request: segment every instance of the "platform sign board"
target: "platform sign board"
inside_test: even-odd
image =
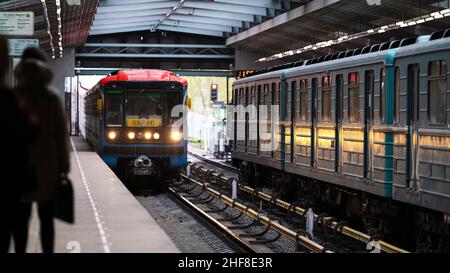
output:
[[[34,33],[34,13],[30,11],[25,12],[0,12],[0,35],[19,36],[32,36]]]
[[[21,56],[24,50],[29,47],[39,47],[39,40],[37,39],[8,39],[9,53],[10,56]]]

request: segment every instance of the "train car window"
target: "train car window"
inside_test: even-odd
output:
[[[435,125],[440,125],[445,124],[446,120],[446,100],[447,78],[447,62],[443,60],[433,61],[429,63],[428,95],[428,116],[430,124]]]
[[[352,123],[359,123],[360,121],[360,112],[359,91],[359,73],[355,72],[349,74],[349,85],[348,89],[349,93],[348,99],[349,111],[349,122]]]
[[[399,67],[395,67],[394,78],[394,121],[395,123],[399,123],[400,113],[400,69]]]
[[[123,126],[123,94],[106,94],[106,114],[107,126]]]
[[[367,105],[366,106],[367,116],[366,116],[368,120],[366,121],[368,122],[372,121],[374,116],[373,106],[374,88],[374,75],[373,70],[371,70],[365,72],[365,96],[367,96],[366,101]]]
[[[238,102],[238,89],[235,89],[234,94],[233,103],[234,101],[234,106],[237,106]]]
[[[290,97],[291,101],[290,110],[290,120],[293,121],[295,120],[296,106],[295,104],[297,87],[297,80],[296,82],[295,80],[291,82],[291,88]]]
[[[244,95],[243,90],[245,89],[241,88],[239,90],[239,104],[242,105],[244,104]]]
[[[322,121],[326,121],[327,122],[331,121],[331,78],[330,76],[326,76],[322,78]]]
[[[336,78],[336,99],[338,100],[336,105],[337,105],[336,113],[337,123],[340,123],[343,119],[343,111],[344,99],[343,92],[344,86],[343,75],[337,75]]]
[[[379,118],[382,124],[383,122],[384,124],[385,116],[385,102],[386,86],[385,82],[386,78],[386,72],[384,68],[382,68],[380,72],[380,86],[379,105]]]
[[[306,79],[300,81],[300,120],[304,122],[308,121],[307,120],[308,102],[308,83]]]
[[[249,89],[247,86],[245,89],[245,103],[244,101],[245,106],[248,106],[249,102]]]

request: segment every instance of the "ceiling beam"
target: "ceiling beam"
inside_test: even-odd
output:
[[[139,22],[144,23],[151,21],[155,21],[160,19],[160,15],[152,15],[148,16],[141,16],[125,18],[114,18],[97,20],[95,21],[95,25],[93,27],[99,26],[110,25]]]
[[[122,18],[138,17],[143,16],[161,15],[166,14],[172,10],[173,9],[167,8],[165,9],[144,9],[139,11],[127,12],[117,12],[97,13],[95,16],[94,25],[97,20],[106,20]]]
[[[249,22],[253,22],[254,20],[254,15],[250,14],[235,13],[226,11],[208,10],[201,9],[187,8],[181,8],[176,10],[174,14],[178,14],[194,16],[199,16],[212,17],[224,19],[235,20],[245,21]]]
[[[143,54],[121,53],[76,53],[74,57],[83,58],[148,58],[156,58],[160,59],[162,58],[169,59],[167,58],[174,59],[181,59],[179,58],[186,59],[233,59],[235,55],[231,55],[201,54]]]
[[[220,31],[215,31],[203,29],[192,28],[175,26],[165,25],[164,23],[159,26],[158,27],[159,30],[173,31],[178,32],[188,33],[202,35],[212,36],[219,37],[223,37],[224,33]]]
[[[243,25],[242,21],[219,18],[210,16],[211,17],[203,16],[192,16],[176,14],[170,15],[170,19],[175,20],[190,22],[209,24],[209,23],[214,22],[214,24],[223,25],[233,27],[243,27]]]
[[[207,10],[224,11],[238,13],[253,15],[257,15],[266,16],[267,14],[267,9],[262,7],[258,7],[245,5],[241,4],[230,4],[215,2],[193,1],[185,1],[183,4],[184,7],[191,8]]]
[[[242,32],[231,37],[227,38],[226,45],[229,46],[234,46],[240,42],[242,42],[252,36],[255,36],[261,34],[266,31],[280,26],[300,17],[307,15],[331,5],[336,4],[342,0],[314,0],[310,2],[293,10],[284,13],[267,21],[260,24]]]
[[[167,1],[153,2],[137,4],[131,4],[127,2],[129,1],[123,1],[122,4],[114,5],[109,5],[107,6],[103,5],[99,6],[97,10],[97,14],[105,13],[118,12],[122,13],[127,12],[134,11],[138,11],[146,9],[154,9],[171,8],[180,3],[178,2],[180,1]]]
[[[118,47],[139,48],[197,48],[222,49],[226,49],[228,48],[224,45],[216,44],[139,44],[133,43],[135,44],[127,43],[87,43],[82,47]]]

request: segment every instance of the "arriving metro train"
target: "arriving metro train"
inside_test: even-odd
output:
[[[160,70],[124,70],[113,73],[102,79],[91,89],[87,93],[85,99],[85,129],[86,139],[95,149],[107,165],[116,170],[119,174],[124,176],[130,172],[135,175],[157,175],[157,183],[162,183],[169,177],[179,172],[173,171],[187,166],[187,142],[183,136],[183,127],[173,129],[172,124],[180,119],[181,115],[171,116],[171,110],[178,105],[185,105],[187,94],[187,80],[175,76],[172,72]]]
[[[315,207],[325,206],[348,219],[357,219],[360,226],[371,234],[396,238],[411,249],[431,248],[438,249],[450,244],[450,83],[449,79],[450,47],[450,29],[430,35],[392,41],[255,72],[247,77],[234,82],[233,106],[256,106],[256,113],[248,111],[238,119],[238,111],[229,112],[229,132],[234,144],[232,153],[233,163],[241,168],[242,179],[256,187],[270,184],[287,198],[301,202],[306,206]],[[268,110],[268,115],[262,115],[262,105],[276,105]],[[279,117],[279,121],[273,120],[274,116]]]

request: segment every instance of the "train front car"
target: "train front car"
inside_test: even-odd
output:
[[[86,138],[95,148],[107,165],[116,170],[117,174],[129,182],[134,181],[136,177],[145,177],[145,183],[149,186],[163,186],[167,180],[177,175],[179,169],[187,166],[187,142],[183,136],[183,124],[183,108],[185,104],[187,91],[187,80],[174,76],[173,72],[158,70],[124,70],[102,79],[86,96]]]

